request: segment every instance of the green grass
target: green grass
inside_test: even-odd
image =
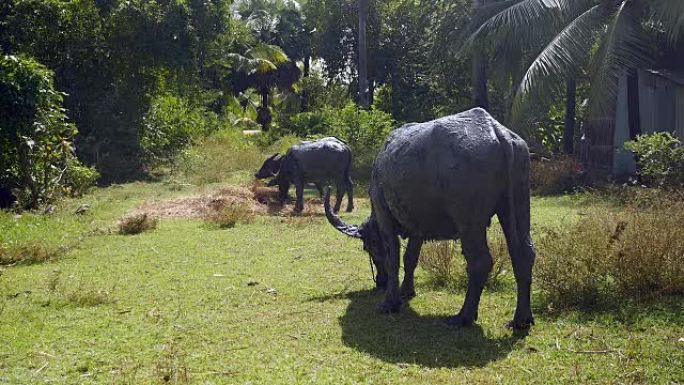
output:
[[[25,215],[17,219],[5,213],[0,218],[4,243],[45,238],[65,246],[66,255],[50,262],[4,268],[0,277],[0,384],[151,384],[174,383],[211,384],[440,384],[479,383],[490,384],[605,383],[684,384],[684,312],[681,297],[662,298],[648,303],[633,303],[588,312],[547,310],[535,292],[537,324],[527,336],[515,335],[503,326],[514,314],[514,284],[483,294],[478,326],[461,330],[446,327],[442,320],[460,307],[464,293],[436,290],[427,283],[425,272],[418,270],[417,297],[397,316],[376,315],[374,308],[383,296],[373,291],[368,260],[359,243],[342,236],[324,222],[324,218],[260,218],[227,230],[212,229],[199,220],[162,220],[154,231],[134,236],[120,236],[111,231],[119,218],[146,199],[197,193],[198,187],[175,191],[161,184],[135,184],[102,189],[80,200],[64,202],[52,216]],[[574,222],[592,200],[581,197],[534,198],[533,217],[535,228]],[[344,218],[359,223],[369,211],[367,201],[361,200],[358,211]],[[92,205],[86,216],[72,215],[81,202]]]

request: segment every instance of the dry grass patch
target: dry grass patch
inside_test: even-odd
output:
[[[212,192],[200,195],[179,198],[163,201],[148,201],[133,212],[132,216],[144,214],[158,218],[183,218],[202,219],[214,222],[230,224],[234,217],[236,223],[260,216],[279,216],[283,217],[322,216],[324,212],[321,199],[310,199],[305,202],[304,212],[300,213],[293,213],[294,204],[283,204],[276,198],[278,193],[276,189],[267,188],[255,183],[252,187],[238,186],[227,186]]]

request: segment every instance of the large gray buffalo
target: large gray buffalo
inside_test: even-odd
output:
[[[362,240],[364,248],[370,255],[378,271],[376,278],[377,286],[386,289],[386,297],[379,307],[379,312],[398,312],[403,298],[414,297],[414,274],[423,241],[460,239],[467,264],[468,286],[464,304],[459,313],[447,320],[450,325],[469,326],[477,320],[480,296],[493,264],[487,243],[486,232],[493,215],[497,215],[505,234],[517,284],[517,306],[511,328],[526,329],[534,322],[530,304],[530,291],[535,253],[530,234],[529,153],[526,142],[502,125],[482,109],[478,108],[422,124],[409,124],[393,131],[374,163],[369,190],[372,209],[370,217],[360,226],[348,225],[330,210],[329,191],[325,197],[326,216],[331,224],[345,234]],[[404,259],[404,279],[400,289],[398,282],[399,269],[400,237],[408,238]]]
[[[337,187],[337,196],[334,211],[339,211],[344,193],[348,196],[347,212],[351,212],[353,208],[353,184],[350,176],[352,160],[351,149],[342,141],[332,136],[314,141],[305,141],[297,145],[292,146],[285,155],[281,157],[277,154],[267,159],[254,177],[261,179],[275,177],[268,186],[279,185],[281,199],[286,199],[291,183],[296,187],[296,200],[295,211],[299,212],[303,210],[303,193],[304,185],[308,183],[314,183],[322,194],[321,183],[334,182]]]

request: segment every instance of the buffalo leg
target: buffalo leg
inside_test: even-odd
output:
[[[341,207],[341,205],[344,193],[344,189],[340,183],[336,187],[336,200],[334,208],[334,213],[338,213]]]
[[[303,203],[304,187],[304,183],[301,181],[297,181],[295,182],[296,192],[296,202],[294,211],[298,213],[302,212],[304,207]]]
[[[324,191],[320,183],[314,183],[316,188],[317,188],[318,191],[321,199],[322,198],[324,197]]]
[[[421,238],[410,237],[409,239],[407,247],[404,254],[404,277],[401,288],[401,296],[404,298],[412,298],[415,296],[414,273],[417,266],[423,241]]]
[[[398,279],[399,271],[399,261],[400,247],[398,237],[395,235],[383,234],[382,236],[386,244],[386,250],[385,269],[387,273],[387,282],[386,297],[383,303],[379,304],[378,311],[382,313],[397,313],[400,309],[401,303],[401,299],[399,291]]]
[[[513,218],[507,205],[502,204],[497,212],[498,217],[505,235],[507,241],[509,254],[510,254],[517,286],[517,301],[514,319],[508,325],[515,329],[526,329],[535,323],[531,309],[531,293],[532,271],[535,258],[535,253],[529,230],[529,221],[523,219],[515,224],[519,226],[513,226]],[[513,233],[515,227],[517,234]]]
[[[464,304],[460,312],[447,320],[447,324],[458,326],[470,326],[477,320],[480,298],[485,284],[493,265],[493,261],[488,248],[485,227],[466,228],[461,234],[462,250],[467,262],[468,286],[465,299]]]
[[[347,207],[346,211],[348,212],[352,212],[354,208],[353,197],[353,183],[351,179],[352,178],[346,177],[344,183],[348,199]]]

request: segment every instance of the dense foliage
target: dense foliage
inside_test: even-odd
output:
[[[11,189],[22,207],[35,207],[42,202],[47,202],[59,194],[69,192],[78,193],[93,183],[96,176],[92,171],[80,165],[74,154],[73,139],[77,132],[76,127],[68,121],[62,105],[63,94],[55,90],[52,72],[33,59],[13,56],[0,56],[0,186]]]
[[[159,165],[172,163],[187,145],[227,125],[241,129],[271,131],[259,144],[268,145],[283,135],[338,135],[360,149],[360,157],[371,157],[390,129],[402,123],[426,120],[463,111],[484,99],[491,114],[527,138],[536,153],[570,153],[583,133],[586,106],[603,99],[595,90],[614,91],[616,73],[651,64],[671,67],[681,62],[683,13],[678,0],[637,1],[457,0],[370,0],[361,14],[357,0],[8,0],[0,3],[0,53],[7,55],[29,55],[53,71],[55,90],[64,93],[63,103],[79,132],[74,139],[78,159],[102,172],[101,184],[140,178]],[[349,103],[359,104],[359,16],[366,15],[367,72],[370,106],[369,111],[360,111]]]
[[[668,132],[639,136],[636,140],[625,143],[625,148],[635,153],[639,169],[639,175],[643,177],[647,183],[661,187],[679,187],[684,186],[684,146],[681,141]]]

